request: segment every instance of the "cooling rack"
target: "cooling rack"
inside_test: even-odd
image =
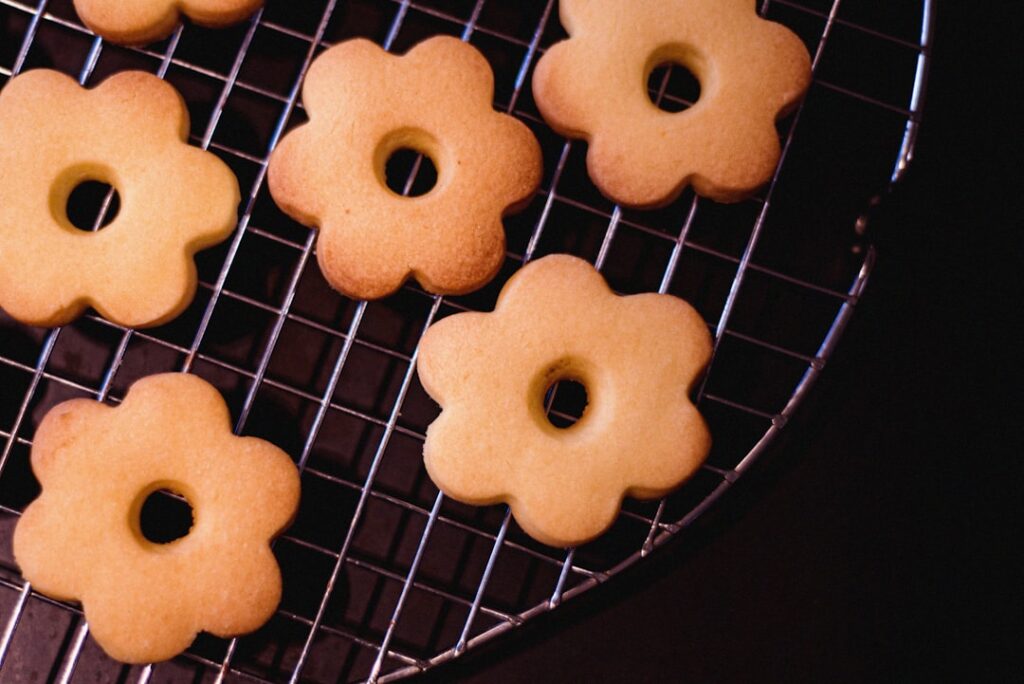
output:
[[[863,214],[904,172],[912,157],[928,64],[932,2],[875,3],[858,0],[774,0],[761,3],[761,13],[788,26],[804,39],[814,60],[814,82],[803,106],[779,126],[785,152],[771,184],[757,197],[736,205],[716,205],[686,193],[669,207],[644,213],[622,209],[602,198],[585,176],[585,145],[560,139],[542,124],[529,90],[531,71],[546,47],[563,37],[554,0],[518,3],[499,0],[377,0],[274,2],[239,27],[214,32],[187,24],[162,43],[139,49],[108,45],[84,30],[68,0],[0,0],[0,84],[29,67],[57,68],[92,86],[118,70],[133,68],[156,72],[183,92],[192,116],[192,141],[222,157],[240,177],[243,197],[238,228],[226,244],[199,255],[200,291],[182,317],[158,329],[134,332],[89,315],[60,330],[29,329],[0,316],[0,678],[108,681],[391,681],[444,662],[606,580],[681,532],[740,477],[781,430],[823,368],[850,317],[875,261]],[[503,282],[525,261],[551,252],[569,252],[593,261],[619,293],[662,291],[685,297],[703,314],[715,339],[715,356],[697,397],[716,442],[706,466],[676,494],[657,502],[627,502],[613,529],[593,543],[565,552],[538,545],[518,530],[505,507],[470,508],[445,499],[420,467],[423,432],[438,412],[415,378],[418,339],[429,324],[458,311],[490,309]],[[219,387],[230,403],[238,432],[268,438],[292,453],[302,473],[303,499],[296,523],[274,546],[285,576],[283,605],[264,629],[235,641],[202,635],[183,657],[156,666],[128,667],[109,661],[91,640],[79,608],[39,596],[20,577],[10,551],[10,536],[20,513],[39,491],[27,461],[34,429],[50,406],[69,398],[88,397],[116,403],[139,376],[176,369],[197,373]],[[409,283],[394,297],[370,304],[348,300],[330,291],[311,262],[316,234],[288,220],[270,202],[265,182],[267,156],[283,133],[304,120],[298,87],[312,59],[327,46],[350,37],[366,36],[397,52],[437,33],[457,35],[482,50],[496,71],[495,107],[520,118],[536,132],[545,154],[545,179],[530,207],[506,221],[509,243],[505,266],[494,284],[470,296],[439,299]],[[688,107],[698,87],[682,68],[657,69],[650,80],[651,99],[669,111]],[[571,423],[583,400],[570,391],[548,396],[552,417]],[[93,209],[97,227],[110,207],[109,195]],[[404,189],[411,188],[421,164],[413,163]],[[0,130],[0,145],[19,133]]]

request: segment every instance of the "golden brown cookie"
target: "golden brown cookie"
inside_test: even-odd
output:
[[[118,73],[93,89],[85,89],[67,76],[54,71],[36,69],[12,78],[0,93],[0,131],[15,131],[0,148],[0,306],[16,319],[32,325],[53,326],[68,323],[91,305],[109,320],[130,327],[156,326],[177,316],[191,302],[197,282],[193,253],[224,240],[234,229],[240,193],[237,180],[227,165],[213,154],[186,144],[190,124],[183,99],[172,86],[152,75],[135,71]],[[121,209],[111,224],[96,232],[79,230],[68,220],[66,204],[75,187],[89,180],[107,183],[119,192]]]
[[[435,37],[420,43],[403,56],[391,55],[375,44],[361,39],[345,42],[323,53],[313,64],[304,84],[303,99],[311,121],[286,135],[270,159],[269,189],[280,208],[302,224],[321,228],[316,252],[322,272],[334,288],[355,299],[377,299],[396,291],[411,274],[429,292],[454,295],[475,290],[493,278],[505,257],[505,240],[502,216],[533,195],[541,176],[541,153],[536,139],[522,122],[492,109],[493,75],[485,58],[473,47],[452,37]],[[385,168],[390,155],[403,147],[427,155],[437,167],[437,184],[420,197],[404,197],[386,185]]]
[[[493,313],[462,313],[445,318],[428,330],[421,343],[418,370],[424,388],[444,409],[429,427],[423,453],[429,476],[446,495],[468,504],[508,503],[517,522],[531,537],[553,546],[574,546],[596,537],[614,521],[624,495],[645,499],[662,496],[695,473],[710,449],[710,433],[688,396],[711,354],[711,339],[704,320],[685,301],[668,295],[644,294],[622,297],[615,295],[590,263],[565,255],[553,255],[529,264],[507,281]],[[586,388],[589,403],[579,421],[564,430],[547,420],[543,404],[546,391],[559,380],[575,380]]]
[[[187,16],[195,23],[210,27],[222,27],[241,21],[263,6],[262,0],[73,0],[76,11],[85,25],[95,33],[112,42],[129,45],[139,45],[162,39],[169,35],[179,23],[181,13]]]
[[[537,65],[533,80],[533,94],[544,119],[560,134],[588,141],[587,167],[592,180],[608,198],[630,207],[654,207],[673,201],[688,184],[699,194],[723,202],[734,202],[749,196],[770,179],[780,157],[780,144],[774,121],[793,109],[811,82],[810,56],[800,39],[782,25],[759,18],[754,0],[560,0],[560,17],[570,38],[551,47]],[[700,81],[701,95],[693,106],[679,113],[662,112],[650,99],[646,84],[653,69],[666,62],[684,65]]]
[[[59,600],[81,601],[94,640],[113,658],[129,663],[160,662],[185,650],[201,629],[226,638],[255,630],[271,616],[281,597],[281,575],[268,543],[288,525],[298,506],[299,478],[292,460],[278,448],[260,439],[233,436],[228,409],[215,389],[196,376],[165,373],[136,381],[118,408],[85,399],[65,402],[50,411],[36,432],[31,454],[32,469],[42,485],[42,495],[25,510],[14,532],[14,554],[23,574],[35,590]],[[166,544],[154,544],[142,535],[139,513],[147,496],[163,488],[184,496],[193,509],[193,526],[186,536]]]

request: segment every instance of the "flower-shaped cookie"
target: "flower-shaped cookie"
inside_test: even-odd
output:
[[[533,81],[534,97],[544,118],[558,133],[589,141],[587,164],[592,179],[605,195],[622,204],[639,207],[659,206],[673,200],[690,183],[698,194],[728,203],[747,197],[770,179],[781,153],[775,120],[793,108],[810,84],[810,56],[798,37],[781,25],[758,17],[754,0],[560,0],[560,16],[570,38],[550,48],[538,64]],[[701,93],[695,105],[678,114],[662,111],[651,101],[646,85],[653,69],[663,63],[679,63],[691,71],[700,83]]]
[[[24,323],[47,326],[66,324],[91,305],[108,319],[129,327],[154,326],[172,319],[186,307],[194,295],[197,279],[193,253],[224,240],[234,228],[240,194],[237,180],[229,168],[213,154],[186,144],[190,121],[183,100],[173,87],[152,75],[141,72],[121,72],[89,91],[61,73],[37,69],[12,78],[0,93],[0,131],[10,132],[0,150],[0,307]],[[66,206],[73,189],[87,181],[102,181],[116,188],[121,200],[120,211],[110,225],[96,232],[79,230],[69,221]]]
[[[393,56],[371,42],[362,39],[345,42],[325,52],[313,64],[304,84],[303,97],[311,122],[287,134],[271,158],[268,185],[277,204],[297,221],[320,228],[317,255],[322,272],[334,288],[353,298],[372,299],[389,295],[412,274],[431,293],[458,294],[476,290],[495,276],[505,256],[503,214],[531,197],[541,178],[541,157],[538,143],[524,123],[492,109],[493,75],[485,58],[473,47],[452,37],[435,37],[420,43],[403,56]],[[387,160],[399,149],[412,149],[428,156],[438,169],[435,188],[420,197],[403,197],[387,187],[385,175]]]
[[[535,539],[554,546],[573,546],[597,536],[613,522],[624,495],[653,499],[675,488],[698,468],[710,448],[710,434],[688,395],[711,354],[710,336],[703,320],[685,301],[668,295],[644,294],[625,297],[614,295],[598,272],[584,260],[555,254],[527,265],[505,284],[493,313],[461,313],[442,320],[428,330],[421,345],[418,368],[423,387],[444,409],[428,429],[424,452],[425,465],[435,484],[451,498],[477,506],[505,500],[520,526]],[[568,429],[557,428],[545,417],[544,400],[548,387],[567,378],[583,384],[590,400],[580,420]]]
[[[36,433],[31,454],[32,469],[42,485],[42,495],[27,508],[14,531],[14,553],[21,570],[34,589],[60,600],[80,600],[94,638],[110,656],[125,662],[142,663],[168,659],[186,649],[201,629],[226,637],[255,630],[271,616],[281,597],[281,576],[268,542],[290,523],[299,501],[298,472],[287,454],[263,439],[234,437],[225,403],[214,388],[195,376],[164,373],[137,381],[117,409],[83,398],[58,405],[45,418]],[[184,496],[193,508],[193,526],[186,536],[165,544],[156,544],[143,537],[139,515],[147,496],[163,488]]]
[[[180,15],[184,14],[197,24],[212,27],[226,26],[242,20],[264,5],[262,0],[73,0],[76,11],[83,22],[95,33],[115,43],[131,45],[143,44],[164,38],[172,32],[179,22]]]

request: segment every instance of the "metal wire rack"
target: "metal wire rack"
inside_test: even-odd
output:
[[[225,245],[199,255],[201,290],[186,314],[158,330],[130,331],[91,314],[60,330],[28,329],[0,315],[0,675],[5,680],[176,681],[391,681],[444,662],[613,576],[686,528],[747,469],[785,425],[828,360],[870,274],[875,254],[863,235],[863,209],[902,176],[912,156],[929,57],[932,3],[873,3],[854,0],[764,0],[760,11],[799,33],[814,58],[815,81],[802,108],[780,126],[785,151],[773,181],[758,197],[737,205],[715,205],[687,193],[669,207],[648,213],[621,209],[600,196],[586,178],[583,143],[561,140],[543,125],[530,96],[529,75],[545,48],[562,37],[555,0],[515,3],[498,0],[312,0],[290,3],[271,1],[245,25],[215,32],[186,24],[163,43],[139,49],[107,45],[83,28],[68,0],[0,0],[0,85],[26,68],[55,67],[91,86],[117,70],[152,70],[182,91],[191,110],[193,142],[220,155],[238,173],[245,194],[237,230]],[[715,357],[697,398],[716,438],[712,456],[697,476],[667,500],[627,503],[612,531],[586,546],[564,552],[538,545],[518,530],[504,507],[472,508],[446,500],[420,467],[424,429],[438,413],[414,375],[418,340],[429,324],[456,311],[490,309],[503,282],[525,261],[550,252],[570,252],[592,260],[619,292],[660,291],[684,296],[704,315],[715,338]],[[296,523],[275,545],[285,579],[285,599],[270,623],[256,634],[230,641],[202,635],[183,657],[156,666],[128,667],[109,661],[91,640],[79,609],[38,595],[21,579],[10,552],[10,535],[20,513],[39,491],[27,463],[34,427],[54,403],[83,396],[116,403],[139,376],[173,370],[194,371],[216,385],[230,401],[238,432],[266,437],[292,452],[302,473],[304,497]],[[495,105],[528,123],[543,143],[546,173],[542,189],[526,211],[507,220],[509,247],[505,268],[494,284],[468,297],[434,298],[410,283],[395,297],[371,304],[346,300],[330,291],[310,263],[316,235],[277,212],[265,189],[266,159],[283,132],[305,119],[298,88],[312,59],[330,43],[366,35],[397,52],[437,32],[457,35],[482,49],[496,71]],[[652,80],[652,99],[676,110],[688,106],[686,74],[670,67]],[[571,422],[574,408],[554,396],[552,410]],[[18,133],[0,130],[0,143]]]

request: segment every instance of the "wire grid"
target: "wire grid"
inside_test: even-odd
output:
[[[27,67],[46,66],[67,71],[89,86],[121,68],[142,68],[164,76],[184,93],[193,117],[192,140],[227,160],[247,188],[236,233],[225,245],[199,255],[201,290],[184,316],[158,330],[130,331],[91,314],[60,330],[31,330],[0,317],[0,536],[0,673],[6,678],[126,680],[385,681],[419,672],[517,625],[612,576],[682,530],[737,479],[784,425],[827,360],[869,275],[874,252],[858,235],[868,200],[902,175],[912,154],[927,65],[931,10],[927,0],[909,12],[846,0],[764,1],[761,12],[798,32],[814,57],[815,81],[803,107],[782,125],[784,155],[773,182],[761,195],[738,205],[716,205],[687,194],[655,213],[626,211],[602,198],[586,180],[583,143],[564,141],[543,126],[529,93],[529,75],[544,48],[563,37],[554,0],[526,3],[487,0],[272,2],[245,25],[217,32],[187,25],[158,45],[133,50],[105,44],[82,27],[67,0],[0,0],[0,84]],[[438,412],[414,377],[419,337],[431,323],[454,312],[491,309],[501,285],[523,262],[550,252],[570,252],[592,260],[619,292],[660,291],[684,296],[705,316],[715,337],[715,357],[697,397],[717,443],[706,466],[677,493],[659,502],[627,502],[612,531],[591,544],[564,552],[538,545],[518,530],[505,507],[471,508],[445,499],[425,476],[420,458],[425,428]],[[8,544],[17,516],[39,491],[27,464],[32,431],[47,409],[79,395],[117,403],[135,378],[172,369],[196,372],[222,389],[237,419],[236,432],[267,437],[293,453],[303,477],[303,500],[296,523],[274,546],[286,581],[282,606],[265,629],[236,641],[202,635],[183,657],[156,666],[124,667],[101,655],[78,608],[37,595],[18,575]],[[294,224],[272,206],[265,187],[266,159],[283,132],[304,120],[298,87],[313,57],[330,44],[360,34],[398,52],[434,33],[455,34],[481,48],[496,70],[495,106],[530,124],[544,148],[546,177],[529,209],[507,220],[509,248],[506,266],[493,284],[469,297],[435,298],[411,283],[383,303],[351,302],[331,292],[310,264],[316,233]],[[650,83],[652,100],[684,109],[691,86],[680,69],[668,68]],[[548,407],[569,422],[580,409],[554,395]]]

